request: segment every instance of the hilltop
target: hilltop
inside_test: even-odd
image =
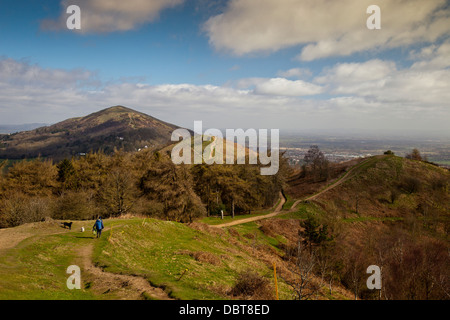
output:
[[[121,106],[115,106],[91,114],[87,116],[68,119],[50,126],[41,127],[33,130],[4,135],[0,135],[0,158],[16,159],[29,158],[34,158],[39,156],[52,158],[56,160],[93,151],[103,150],[107,154],[112,152],[115,148],[127,151],[135,151],[142,148],[161,148],[169,143],[172,132],[179,127],[137,111]]]

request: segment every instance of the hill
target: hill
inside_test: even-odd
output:
[[[361,165],[351,178],[344,183],[319,197],[318,201],[326,211],[333,211],[343,218],[372,217],[405,217],[409,215],[417,217],[450,217],[450,196],[449,191],[450,177],[449,170],[425,162],[407,159],[395,156],[376,156],[370,158]]]
[[[135,218],[131,219],[108,219],[104,221],[106,229],[99,241],[89,231],[79,232],[82,226],[89,230],[94,221],[76,221],[71,230],[61,228],[59,222],[52,220],[24,225],[14,228],[2,229],[0,233],[0,299],[78,299],[99,300],[122,299],[225,299],[238,298],[274,299],[272,260],[282,264],[280,258],[268,256],[260,257],[255,249],[248,245],[232,232],[216,230],[197,224],[188,225],[167,221]],[[246,297],[233,293],[232,289],[240,275],[250,270],[257,275],[265,287],[258,287],[255,293],[248,293]],[[66,286],[67,276],[66,270],[69,265],[78,265],[81,269],[81,290],[68,290]],[[280,299],[289,299],[291,294],[289,288],[281,278],[278,283]]]
[[[309,240],[305,227],[311,228],[308,232],[326,230],[328,240],[325,244],[312,243],[313,261],[318,267],[313,272],[323,281],[338,282],[353,293],[355,298],[372,299],[447,299],[450,286],[450,259],[448,252],[450,245],[450,174],[448,170],[428,163],[389,155],[359,159],[352,167],[350,162],[339,164],[332,170],[343,174],[325,182],[311,182],[311,177],[296,173],[289,182],[290,186],[286,193],[288,199],[282,211],[235,221],[233,228],[244,230],[247,235],[257,232],[263,237],[283,238],[288,240],[276,246],[283,251],[281,256],[285,257],[288,252],[295,252],[298,241],[307,245]],[[379,266],[382,271],[382,290],[369,290],[366,286],[367,275],[366,270],[369,265]],[[221,220],[209,218],[202,221],[216,225]],[[302,258],[308,262],[308,252]]]
[[[170,142],[172,132],[178,127],[137,111],[121,106],[114,106],[83,117],[73,118],[48,126],[12,134],[0,135],[0,158],[7,159],[13,159],[34,158],[39,156],[52,158],[58,160],[80,154],[84,154],[93,151],[103,150],[107,154],[112,152],[115,148],[127,151],[135,151],[142,148],[161,148]]]
[[[450,287],[450,260],[448,253],[450,246],[450,175],[449,170],[425,162],[407,159],[391,155],[369,157],[352,168],[350,175],[325,192],[316,191],[317,195],[310,200],[297,203],[297,208],[283,218],[296,217],[303,219],[311,217],[323,225],[327,225],[333,236],[333,251],[326,256],[330,264],[337,266],[334,270],[344,286],[353,291],[356,296],[366,299],[448,299],[448,291]],[[365,286],[365,269],[370,265],[377,265],[383,269],[383,285],[381,291],[375,292],[368,290]],[[301,193],[298,187],[302,185],[298,177],[291,180],[291,190]]]

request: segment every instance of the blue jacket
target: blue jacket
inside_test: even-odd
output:
[[[95,226],[97,230],[102,230],[104,227],[103,223],[101,219],[99,219],[95,222]]]

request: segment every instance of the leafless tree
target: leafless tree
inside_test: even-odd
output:
[[[301,239],[298,242],[296,253],[291,255],[290,259],[294,266],[289,268],[294,275],[293,279],[288,280],[287,282],[293,289],[296,295],[295,299],[302,300],[306,300],[310,299],[316,295],[320,288],[320,286],[313,282],[313,270],[317,263],[317,258],[315,250],[310,251],[303,249]]]

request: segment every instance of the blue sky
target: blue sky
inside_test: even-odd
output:
[[[203,120],[207,126],[222,128],[268,128],[364,132],[416,132],[449,134],[450,35],[449,2],[444,0],[377,1],[281,0],[225,0],[217,1],[195,0],[130,0],[126,2],[116,0],[32,1],[17,1],[3,0],[0,4],[0,124],[14,124],[36,122],[51,123],[97,111],[112,105],[125,105],[178,125],[191,127],[194,120]],[[78,4],[81,10],[81,31],[67,30],[65,9],[70,4]],[[370,30],[366,28],[367,6],[376,3],[381,7],[381,30]]]

